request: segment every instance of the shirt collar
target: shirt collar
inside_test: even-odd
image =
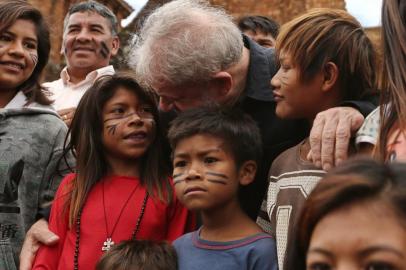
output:
[[[27,99],[25,95],[22,91],[18,91],[16,95],[14,97],[4,108],[5,109],[16,108],[20,108],[24,107],[27,103]]]
[[[94,81],[97,78],[103,75],[109,74],[113,74],[114,73],[114,69],[112,65],[108,65],[108,66],[100,68],[96,70],[92,71],[86,75],[86,78],[82,81],[76,84],[71,83],[70,81],[70,77],[66,66],[62,71],[61,70],[60,76],[65,86],[66,85],[74,86],[76,87],[86,83],[90,81]]]

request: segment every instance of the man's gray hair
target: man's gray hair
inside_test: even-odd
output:
[[[64,32],[65,32],[69,19],[70,16],[75,13],[82,12],[95,12],[108,20],[110,24],[110,29],[113,36],[116,36],[118,32],[118,23],[117,19],[115,15],[109,8],[102,4],[95,1],[87,1],[83,2],[80,2],[75,4],[70,7],[64,19]]]
[[[236,63],[242,58],[243,45],[242,34],[232,20],[222,9],[211,6],[205,1],[193,0],[179,0],[170,2],[155,10],[145,21],[135,42],[129,61],[134,70],[140,82],[150,87],[157,84],[166,83],[175,86],[193,82],[204,82],[210,80],[211,76],[217,72],[224,70]]]

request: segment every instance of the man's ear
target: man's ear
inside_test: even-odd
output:
[[[241,166],[239,170],[239,183],[244,186],[248,185],[249,184],[254,180],[256,173],[257,169],[257,165],[255,161],[251,160],[247,161],[245,161]]]
[[[215,74],[210,81],[209,84],[210,89],[214,92],[216,96],[222,98],[226,97],[231,90],[233,85],[233,79],[231,75],[227,72],[223,71],[220,71]]]
[[[111,52],[111,56],[113,56],[117,55],[120,45],[120,41],[118,37],[119,36],[115,36],[114,38],[113,36],[112,45]]]
[[[337,65],[333,62],[328,62],[324,65],[323,70],[323,81],[322,90],[324,91],[328,91],[332,89],[338,80],[339,72]]]

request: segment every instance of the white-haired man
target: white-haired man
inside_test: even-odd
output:
[[[275,114],[276,103],[273,96],[270,81],[278,68],[273,49],[265,49],[242,34],[227,14],[222,10],[211,6],[202,1],[180,0],[170,2],[155,11],[146,19],[130,59],[140,82],[155,90],[160,97],[160,108],[164,111],[180,111],[211,103],[239,106],[255,119],[260,128],[264,147],[264,158],[254,183],[243,193],[242,205],[252,218],[256,217],[260,202],[267,185],[267,173],[273,159],[284,150],[300,142],[310,130],[305,121],[280,120]],[[341,107],[328,110],[319,114],[314,122],[311,134],[312,149],[311,156],[316,165],[328,169],[346,158],[348,145],[352,132],[358,129],[362,123],[365,115],[376,106],[368,101],[348,101]]]

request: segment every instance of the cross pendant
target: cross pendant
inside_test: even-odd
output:
[[[104,243],[103,248],[102,246],[102,251],[106,251],[110,250],[110,249],[114,244],[114,240],[113,242],[111,238],[107,238],[107,239]]]

